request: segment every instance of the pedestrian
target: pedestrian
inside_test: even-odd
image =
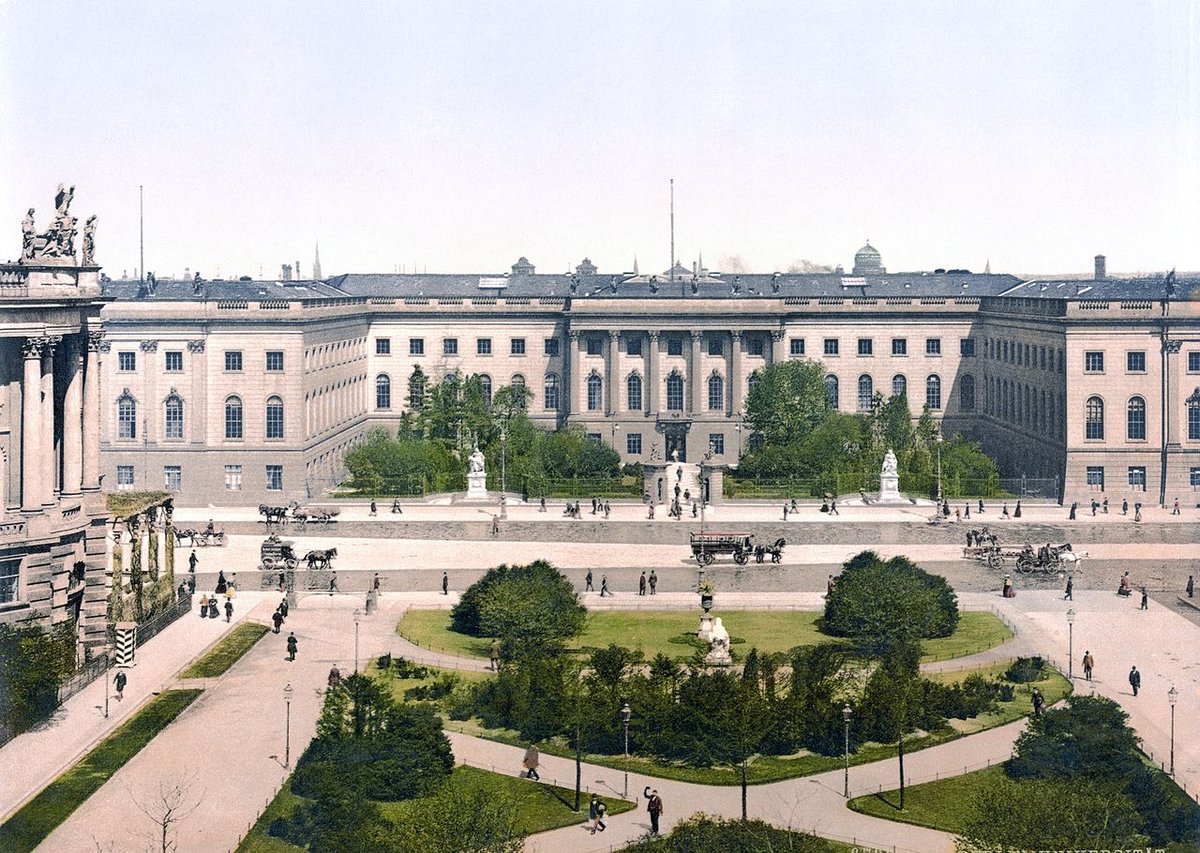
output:
[[[123,670],[119,670],[115,676],[114,681],[116,692],[116,697],[118,701],[123,700],[123,694],[127,681],[127,675]]]
[[[189,573],[193,576],[193,580],[196,572],[196,567],[199,561],[195,550],[192,551],[188,559]]]
[[[604,518],[609,519],[611,511],[611,506],[610,502],[606,500],[604,503]]]
[[[1016,502],[1013,518],[1020,518],[1022,514],[1021,501],[1019,498]]]
[[[286,580],[286,576],[285,571],[280,571],[278,574],[278,592],[285,592]]]
[[[600,593],[601,597],[613,595],[608,588],[607,576],[602,574]]]
[[[441,583],[442,593],[444,595],[448,595],[448,573],[444,571]]]
[[[697,502],[692,502],[691,507],[691,517],[696,518],[698,514],[698,506]]]
[[[215,589],[215,594],[224,594],[227,590],[228,586],[223,570],[219,570],[218,580]]]
[[[392,514],[402,514],[398,498],[394,498],[392,503],[391,510]]]
[[[791,513],[798,513],[798,506],[797,502],[795,498],[791,498],[790,503]]]
[[[330,579],[329,584],[329,593],[331,596],[335,593],[340,592],[337,582],[337,573],[333,572]]]
[[[1136,665],[1133,665],[1128,676],[1128,680],[1134,696],[1136,697],[1140,688],[1141,682],[1141,675],[1138,671]]]
[[[1006,574],[1004,578],[1002,595],[1006,598],[1010,598],[1015,597],[1015,589],[1010,575]]]
[[[377,506],[375,500],[371,500],[369,507],[369,515],[374,518],[377,514]]]
[[[1128,512],[1128,502],[1127,498],[1123,498],[1122,502],[1121,513],[1124,517]]]
[[[1073,575],[1068,575],[1066,585],[1064,600],[1073,600]]]
[[[597,806],[599,801],[597,795],[593,794],[589,803],[589,820],[591,823],[590,832],[594,835],[597,830],[596,829]]]
[[[834,591],[835,585],[835,581],[834,576],[830,574],[827,580],[827,597],[831,595]]]
[[[971,517],[971,513],[970,506],[969,502],[964,504],[964,517],[968,519]]]
[[[525,776],[530,779],[536,781],[540,779],[537,769],[539,762],[539,752],[536,745],[531,745],[526,751],[523,760],[523,765],[526,769]]]
[[[639,581],[639,587],[638,596],[645,596],[647,588],[647,578],[644,570],[641,574]]]
[[[493,537],[497,536],[500,528],[498,515],[493,514],[492,521],[491,532]]]
[[[283,622],[283,617],[279,609],[277,608],[272,617],[273,629],[273,633],[278,634],[280,633],[280,629]]]
[[[1044,706],[1044,698],[1037,688],[1033,688],[1031,695],[1031,699],[1033,711],[1033,716],[1037,718],[1041,717]]]
[[[1186,594],[1189,599],[1194,597],[1194,584],[1193,575],[1189,575],[1188,580],[1186,586]]]
[[[379,591],[381,582],[380,576],[378,572],[373,575],[372,588],[375,591]]]
[[[956,506],[954,510],[955,519],[956,523],[962,522],[961,512]]]
[[[978,500],[978,505],[977,509],[979,514],[984,514],[985,510],[984,503],[985,502],[981,499]]]
[[[1087,650],[1084,655],[1082,661],[1084,675],[1086,680],[1091,681],[1094,667],[1094,659],[1089,650]]]
[[[1077,507],[1078,505],[1076,501],[1073,501],[1070,507],[1069,514],[1069,520],[1075,520],[1076,518]]]
[[[1142,521],[1142,512],[1141,514],[1142,504],[1138,501],[1135,505],[1135,514],[1134,519],[1135,523]]]
[[[1109,514],[1109,501],[1107,497],[1105,497],[1102,502],[1102,514]]]
[[[663,804],[661,799],[658,794],[657,789],[653,790],[646,786],[644,793],[647,803],[647,809],[651,823],[651,834],[655,835],[659,834],[659,824],[660,818],[663,812]]]
[[[586,575],[585,580],[585,592],[592,591],[594,592],[593,581],[593,575],[591,570],[589,569]]]
[[[279,606],[279,610],[282,616],[285,620],[288,616],[289,612],[289,606],[286,597],[281,601]]]
[[[783,507],[783,520],[787,522],[789,509],[787,504],[785,503]]]
[[[497,671],[501,648],[498,638],[491,641],[489,652],[489,657],[492,670]]]
[[[335,663],[331,668],[327,678],[327,689],[335,689],[341,682],[342,678],[339,667]]]
[[[227,599],[225,603],[224,609],[227,623],[230,623],[233,615],[234,608],[232,600]]]
[[[1148,595],[1147,590],[1145,586],[1143,586],[1141,592],[1141,597],[1140,610],[1148,610]]]
[[[298,648],[298,642],[294,632],[291,632],[287,640],[287,649],[289,656],[289,661],[294,661],[295,659]]]
[[[648,581],[650,590],[650,594],[651,596],[655,595],[657,580],[656,572],[652,569],[650,573]]]
[[[655,506],[653,503],[649,503],[648,518],[650,520],[652,520],[655,518]]]
[[[1180,502],[1178,496],[1174,500],[1173,506],[1172,515],[1180,515]]]
[[[1120,581],[1117,593],[1120,596],[1127,597],[1132,594],[1132,588],[1131,579],[1128,571],[1126,571]]]
[[[1090,505],[1091,515],[1095,517],[1097,513],[1097,509],[1099,508],[1099,504],[1093,497],[1090,501]]]
[[[593,795],[592,800],[589,806],[589,814],[592,818],[591,834],[595,834],[597,831],[602,832],[606,829],[605,818],[607,812],[607,808],[603,801],[597,796]]]
[[[209,604],[207,594],[202,594],[199,603],[199,612],[200,618],[204,619],[207,618]]]
[[[546,501],[544,496],[542,496],[539,501],[539,513],[546,513]]]
[[[1004,502],[1002,509],[1002,518],[1009,518],[1010,514],[1008,509],[1007,502]]]
[[[840,515],[838,510],[836,498],[831,500],[830,509],[830,515]],[[944,514],[948,516],[949,512],[947,504],[944,510]]]

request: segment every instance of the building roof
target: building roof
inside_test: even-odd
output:
[[[103,294],[114,297],[119,301],[191,301],[224,300],[265,301],[339,297],[345,294],[323,282],[308,280],[286,281],[203,280],[199,282],[181,279],[158,279],[152,296],[147,292],[143,283],[136,280],[109,280],[103,284]]]
[[[1164,275],[1128,278],[1083,279],[1036,278],[1023,281],[1001,295],[1012,297],[1061,299],[1070,301],[1081,300],[1101,300],[1124,301],[1172,299],[1182,301],[1200,300],[1200,276],[1188,274],[1184,276]]]

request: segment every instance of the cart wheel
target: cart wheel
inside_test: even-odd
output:
[[[1017,562],[1016,569],[1020,574],[1028,574],[1032,573],[1034,567],[1033,564],[1028,561],[1019,559]]]
[[[271,570],[276,566],[276,562],[273,558],[269,557],[262,557],[262,565],[264,570]]]
[[[736,552],[733,556],[735,562],[739,565],[744,565],[748,562],[749,556],[746,552]]]
[[[704,552],[698,556],[698,560],[702,566],[707,566],[713,563],[716,557],[710,552]]]
[[[989,568],[997,569],[1002,567],[1003,563],[1003,559],[1000,555],[993,553],[987,554],[987,564]]]
[[[288,570],[295,570],[298,565],[298,560],[293,558],[285,561],[285,568]]]

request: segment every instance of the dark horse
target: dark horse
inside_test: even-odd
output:
[[[294,503],[284,506],[271,506],[264,504],[260,504],[258,508],[259,514],[265,516],[265,520],[268,525],[275,523],[286,524],[288,519],[288,512],[295,507]]]
[[[309,570],[322,569],[328,569],[331,565],[332,561],[337,555],[337,548],[329,549],[316,549],[308,551],[304,558],[308,565],[307,566]]]

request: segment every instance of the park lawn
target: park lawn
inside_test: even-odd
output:
[[[588,794],[582,796],[580,813],[573,812],[574,789],[530,782],[515,775],[506,775],[461,765],[456,767],[444,784],[458,786],[480,781],[492,791],[510,793],[516,801],[518,809],[517,828],[525,836],[586,821]],[[237,853],[293,853],[300,848],[266,834],[271,822],[276,819],[289,817],[305,800],[291,793],[289,782],[268,806],[250,832],[237,849]],[[396,824],[403,823],[416,800],[380,803],[384,817]],[[633,803],[610,797],[604,797],[611,816],[634,809]]]
[[[695,646],[685,640],[684,635],[693,634],[698,626],[698,614],[687,611],[594,611],[589,613],[584,632],[569,645],[584,651],[606,647],[611,643],[642,650],[647,660],[662,652],[672,658],[688,659],[695,651]],[[736,651],[745,654],[753,646],[763,653],[784,652],[796,647],[843,642],[820,632],[818,624],[821,611],[769,611],[731,610],[720,613]],[[489,655],[490,638],[476,638],[449,630],[450,611],[409,609],[397,627],[398,633],[420,646],[456,656],[485,658]],[[968,611],[961,613],[958,628],[951,637],[924,641],[924,661],[940,660],[985,651],[1011,639],[1011,631],[995,616],[989,612]]]
[[[849,801],[849,807],[858,812],[881,818],[923,826],[953,833],[961,833],[975,813],[972,801],[976,794],[1005,775],[1001,764],[942,780],[907,787],[905,791],[905,810],[898,809],[898,791],[889,791],[855,798]]]
[[[267,627],[258,623],[244,622],[239,624],[210,650],[180,673],[180,678],[210,678],[222,675],[229,669],[261,639],[268,631]]]
[[[44,839],[199,696],[201,690],[171,690],[159,694],[96,746],[72,767],[62,774],[0,827],[0,850],[15,853],[34,850]]]

